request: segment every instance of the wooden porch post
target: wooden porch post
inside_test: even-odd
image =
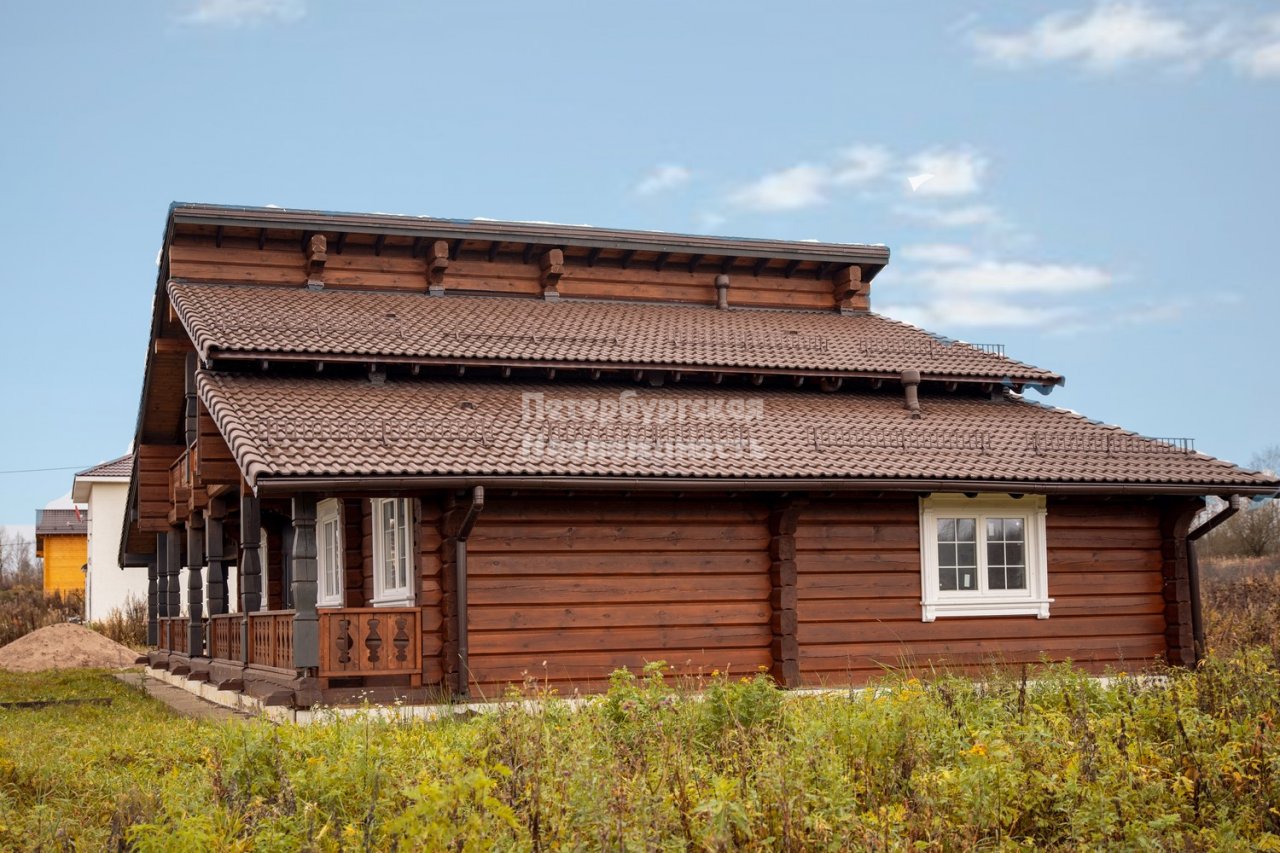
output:
[[[293,645],[294,665],[300,676],[308,675],[306,671],[319,668],[319,632],[317,608],[317,577],[316,498],[308,495],[294,498],[292,502],[293,531],[292,554],[292,597],[295,611],[293,622]]]
[[[189,610],[187,645],[189,657],[204,657],[203,601],[205,593],[203,579],[204,549],[203,545],[204,535],[201,514],[193,513],[186,524]]]
[[[205,547],[208,565],[208,611],[210,616],[226,614],[228,610],[226,571],[223,553],[224,539],[223,520],[225,516],[225,503],[221,497],[211,499],[209,506],[205,511]]]
[[[158,566],[163,550],[161,538],[164,534],[157,534],[157,550],[148,562],[147,625],[147,646],[155,647],[158,643],[159,632],[158,627]]]
[[[168,576],[168,582],[166,588],[167,605],[166,609],[168,617],[179,617],[181,608],[180,573],[182,562],[180,528],[174,526],[166,536],[166,565]]]
[[[259,541],[260,537],[260,505],[257,497],[246,491],[241,494],[240,519],[240,549],[239,570],[240,574],[241,646],[244,662],[248,664],[250,648],[249,614],[259,611],[261,602]]]
[[[169,602],[168,593],[168,533],[161,532],[156,534],[157,546],[156,556],[157,566],[156,613],[157,619],[169,617],[168,606]]]

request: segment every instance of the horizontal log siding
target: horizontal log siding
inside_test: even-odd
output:
[[[676,253],[658,271],[655,252],[640,252],[623,268],[615,251],[589,266],[583,248],[567,251],[564,272],[557,288],[563,297],[716,304],[715,276],[722,271],[722,258],[708,258],[691,273],[688,266],[689,255]],[[169,251],[170,274],[172,278],[206,282],[302,286],[307,281],[305,258],[300,241],[272,238],[259,250],[256,237],[226,237],[219,248],[213,235],[176,234]],[[323,276],[325,286],[345,289],[426,292],[428,263],[422,254],[414,258],[408,238],[387,239],[381,254],[375,254],[371,236],[352,234],[340,254],[331,234]],[[755,259],[746,258],[726,271],[730,278],[729,302],[735,306],[817,309],[835,308],[832,274],[817,279],[811,262],[790,278],[785,275],[786,262],[777,259],[756,274]],[[486,259],[483,244],[476,244],[463,256],[450,261],[444,276],[445,292],[541,295],[539,256],[535,253],[528,264],[523,261],[521,245],[512,245],[492,260]],[[867,309],[865,297],[858,299],[858,308]]]
[[[529,498],[490,498],[468,542],[470,667],[473,694],[492,694],[503,684],[520,682],[526,673],[566,688],[599,689],[614,669],[625,666],[636,670],[649,661],[665,660],[683,673],[716,669],[747,673],[771,664],[770,590],[766,504],[718,499],[647,499]]]
[[[444,613],[441,545],[442,502],[437,496],[428,496],[415,502],[414,548],[416,569],[419,581],[417,602],[421,611],[423,685],[440,685],[444,677]]]
[[[921,622],[918,501],[892,498],[880,500],[837,499],[813,502],[800,513],[796,536],[798,638],[802,681],[809,684],[862,683],[885,667],[934,665],[967,668],[991,662],[1017,663],[1069,658],[1096,672],[1111,666],[1119,668],[1166,654],[1166,647],[1159,509],[1152,502],[1066,498],[1049,500],[1047,522],[1050,596],[1055,599],[1047,621],[1029,617],[941,617],[932,623]]]

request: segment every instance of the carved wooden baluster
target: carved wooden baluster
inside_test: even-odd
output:
[[[367,634],[364,643],[368,651],[368,663],[376,663],[380,660],[379,653],[383,641],[378,631],[379,620],[374,616],[367,621]]]
[[[395,622],[396,630],[393,640],[393,645],[396,651],[395,656],[396,661],[403,663],[407,660],[407,650],[410,643],[410,639],[407,629],[407,618],[402,615],[397,617]]]
[[[338,634],[336,640],[336,644],[338,651],[338,662],[345,665],[351,663],[350,651],[353,645],[350,629],[351,624],[349,619],[341,617],[338,621]]]

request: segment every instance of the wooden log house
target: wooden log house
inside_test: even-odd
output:
[[[1207,494],[1239,499],[1277,492],[1277,481],[1195,452],[1186,441],[1145,437],[1023,398],[1063,383],[1061,375],[1007,358],[1001,347],[953,341],[872,313],[870,287],[890,256],[883,246],[731,239],[537,224],[174,204],[164,233],[121,560],[149,571],[151,665],[299,708],[361,696],[424,702],[443,696],[491,697],[528,674],[567,689],[598,690],[612,670],[664,659],[679,671],[770,672],[783,686],[857,684],[889,665],[971,666],[1069,658],[1095,671],[1158,659],[1193,664],[1200,640],[1192,523]],[[187,569],[188,608],[180,611],[180,570]]]

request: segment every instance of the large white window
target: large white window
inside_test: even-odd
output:
[[[374,605],[412,605],[414,601],[412,582],[413,570],[410,501],[403,499],[374,499],[372,503],[373,525]]]
[[[317,509],[317,570],[318,576],[317,605],[323,607],[343,607],[343,566],[340,504],[338,500],[329,499],[319,502]]]
[[[1045,530],[1046,504],[1043,496],[1014,497],[1002,495],[934,495],[921,500],[922,596],[922,619],[928,623],[941,616],[978,616],[1033,615],[1043,619],[1049,616]]]

